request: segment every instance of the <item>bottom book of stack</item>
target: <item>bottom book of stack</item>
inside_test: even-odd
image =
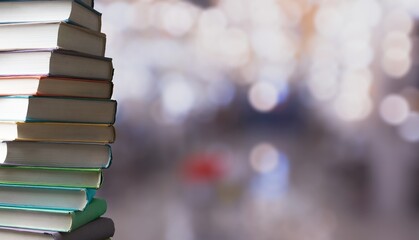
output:
[[[114,233],[114,224],[112,220],[108,218],[101,217],[96,220],[85,225],[71,232],[67,233],[54,232],[50,231],[35,230],[21,229],[5,227],[0,227],[0,239],[15,240],[106,240],[111,239]]]

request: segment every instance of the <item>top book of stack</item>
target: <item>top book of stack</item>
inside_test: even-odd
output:
[[[101,32],[101,13],[95,10],[91,7],[93,3],[87,0],[83,1],[59,0],[19,1],[2,0],[0,3],[0,23],[12,23],[35,22],[58,22],[62,21],[87,28],[97,32]]]

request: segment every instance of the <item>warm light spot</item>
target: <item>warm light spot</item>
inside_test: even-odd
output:
[[[278,150],[271,144],[269,143],[262,143],[257,145],[251,150],[250,157],[250,161],[252,168],[256,171],[260,173],[266,173],[272,171],[278,166],[279,158],[279,154]]]
[[[409,110],[409,105],[405,98],[399,95],[394,94],[390,94],[392,95],[389,95],[383,99],[380,105],[380,114],[383,120],[387,123],[393,125],[398,125],[404,122],[408,116],[410,109]]]
[[[268,112],[274,109],[278,101],[278,97],[279,93],[277,89],[273,84],[266,82],[258,82],[254,84],[253,84],[249,91],[248,96],[250,102],[253,107],[257,110],[261,112]]]

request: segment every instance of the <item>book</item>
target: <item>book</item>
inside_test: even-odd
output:
[[[99,98],[108,99],[111,97],[113,90],[113,83],[105,80],[89,80],[83,79],[61,78],[42,76],[15,76],[13,77],[0,77],[0,96],[15,95],[47,96],[75,97],[86,98]]]
[[[40,186],[62,187],[81,188],[89,188],[98,189],[102,182],[102,171],[99,169],[51,168],[29,167],[20,167],[0,166],[0,183],[3,184],[17,185]]]
[[[112,60],[108,58],[79,53],[57,49],[50,50],[36,50],[0,52],[0,76],[40,75],[47,76],[78,78],[112,80],[113,72]]]
[[[74,211],[76,210],[80,211],[84,210],[88,203],[95,197],[96,189],[75,188],[49,187],[36,187],[32,186],[10,185],[0,184],[0,206],[8,206],[32,208],[53,209],[58,209]]]
[[[111,124],[115,122],[116,105],[116,101],[112,100],[106,100],[74,98],[42,97],[23,97],[12,96],[8,97],[0,97],[0,121],[25,122],[61,122],[84,123],[96,123]]]
[[[57,123],[43,122],[39,123],[33,122],[0,122],[0,141],[32,141],[55,142],[71,142],[106,143],[112,143],[115,139],[115,129],[112,125],[102,124],[85,124],[63,123]]]
[[[99,32],[101,31],[101,13],[86,5],[77,1],[65,0],[44,0],[34,1],[22,0],[18,1],[12,0],[2,0],[0,3],[0,23],[38,22],[63,21],[82,26],[91,30]]]
[[[94,8],[94,0],[79,0],[79,3],[85,4],[86,5],[90,8]],[[74,0],[76,1],[78,0]]]
[[[66,233],[24,229],[8,228],[4,227],[0,227],[0,239],[15,240],[106,240],[113,236],[115,231],[114,223],[110,218],[101,217],[73,231]]]
[[[40,22],[35,23],[26,23],[0,24],[0,51],[14,50],[39,49],[63,49],[100,56],[104,56],[105,52],[106,37],[104,34],[70,24],[63,22]]]
[[[0,142],[0,165],[5,166],[23,166],[40,167],[63,168],[108,168],[112,160],[112,155],[110,145],[94,144],[77,144],[61,143],[29,142]]]
[[[0,206],[0,226],[8,227],[33,229],[62,232],[69,232],[97,219],[105,213],[107,208],[106,201],[101,199],[94,198],[83,211],[52,210],[50,209],[25,208],[15,207]]]

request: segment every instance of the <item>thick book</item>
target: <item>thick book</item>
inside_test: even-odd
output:
[[[102,173],[101,169],[92,169],[60,168],[51,168],[29,167],[20,167],[0,166],[0,184],[20,185],[39,186],[64,187],[79,188],[90,188],[97,189],[101,186],[102,180]]]
[[[65,233],[46,231],[24,229],[10,228],[4,227],[0,227],[0,239],[15,240],[107,240],[114,235],[115,230],[114,223],[110,218],[101,217],[71,232]]]
[[[108,168],[112,160],[112,154],[110,145],[96,144],[56,143],[34,142],[23,142],[0,142],[0,165],[5,166],[23,166],[40,167],[63,168]]]
[[[12,77],[0,77],[0,96],[15,95],[47,96],[73,97],[86,98],[99,98],[108,99],[111,97],[113,90],[113,83],[109,81],[103,80],[71,79],[73,78],[61,78],[42,76],[16,76]]]
[[[61,122],[84,123],[92,123],[111,124],[115,122],[116,105],[116,101],[112,100],[108,100],[73,98],[43,97],[21,97],[12,96],[8,97],[0,97],[0,121],[25,122]]]
[[[32,186],[10,185],[0,184],[0,206],[6,206],[49,209],[58,209],[74,211],[80,211],[84,210],[88,203],[92,200],[95,195],[96,191],[95,189],[76,188],[50,187],[38,187]]]
[[[0,3],[0,23],[38,22],[61,21],[72,23],[99,32],[101,31],[101,14],[85,4],[77,1],[65,0],[50,0],[28,1],[22,0],[18,1],[12,0],[2,0]]]
[[[0,122],[0,141],[32,141],[55,142],[75,142],[98,143],[112,143],[115,139],[115,129],[112,125],[104,124],[87,124],[65,123],[55,123],[43,122],[39,123],[35,122]]]
[[[69,232],[97,219],[105,213],[107,208],[106,201],[101,199],[93,199],[83,211],[52,210],[48,209],[27,208],[13,207],[0,206],[0,226],[7,227],[44,230],[48,231],[65,232]]]
[[[0,24],[0,51],[36,49],[61,49],[74,51],[99,56],[104,56],[105,52],[106,38],[104,34],[70,24],[63,22],[38,22],[36,23],[26,23],[4,24]]]
[[[0,76],[11,76],[34,75],[61,77],[93,79],[108,80],[112,80],[113,74],[113,70],[112,59],[108,58],[74,52],[75,51],[67,51],[59,49],[49,49],[47,50],[40,50],[12,51],[0,52]]]

